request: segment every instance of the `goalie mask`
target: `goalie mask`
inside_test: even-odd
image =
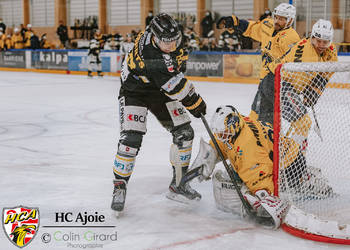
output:
[[[242,117],[239,113],[233,106],[229,105],[225,105],[223,106],[219,106],[216,110],[211,120],[211,128],[217,139],[224,143],[231,142],[232,144],[239,134],[243,126],[243,122]]]
[[[290,27],[295,19],[296,13],[296,9],[293,5],[285,3],[281,3],[274,9],[273,13],[273,17],[276,16],[281,16],[286,18],[287,19],[286,24],[284,28],[286,28]]]
[[[150,24],[150,28],[154,38],[154,41],[156,44],[163,52],[168,53],[175,51],[180,45],[182,40],[182,35],[178,25],[174,19],[169,15],[164,13],[160,13],[152,19]]]

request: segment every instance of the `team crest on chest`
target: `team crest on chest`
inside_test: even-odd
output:
[[[169,72],[174,72],[174,67],[171,56],[168,54],[164,54],[162,55],[165,63]]]

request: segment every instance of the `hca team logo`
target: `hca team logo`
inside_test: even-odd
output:
[[[39,229],[39,208],[34,208],[19,206],[12,208],[3,208],[2,219],[2,224],[6,235],[11,242],[15,245],[21,248],[26,246],[33,240],[37,233]]]

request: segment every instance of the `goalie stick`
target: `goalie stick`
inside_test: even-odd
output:
[[[245,210],[250,219],[259,224],[270,227],[274,225],[273,219],[269,217],[261,217],[257,215],[256,211],[254,211],[252,207],[248,202],[243,196],[235,178],[235,173],[233,169],[228,165],[220,148],[210,128],[206,119],[202,113],[201,115],[201,119],[214,145],[219,156],[222,161],[227,172],[242,203]]]
[[[312,110],[315,122],[314,130],[316,133],[320,138],[323,143],[323,138],[321,134],[321,130],[318,122],[318,119],[317,119],[315,111],[314,106],[312,106]]]

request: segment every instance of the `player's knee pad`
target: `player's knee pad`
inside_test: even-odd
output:
[[[179,147],[180,148],[185,148],[192,147],[192,144],[194,136],[194,131],[190,124],[188,123],[176,128],[172,131],[173,139],[173,143]]]
[[[120,144],[125,145],[129,147],[136,148],[137,150],[141,147],[143,136],[143,134],[139,132],[131,131],[124,131],[120,133],[119,145]]]
[[[217,208],[222,211],[231,213],[241,215],[242,209],[242,203],[239,196],[236,191],[234,185],[230,179],[228,175],[221,170],[216,170],[213,174],[212,181],[214,198]],[[236,184],[241,185],[241,182]]]

